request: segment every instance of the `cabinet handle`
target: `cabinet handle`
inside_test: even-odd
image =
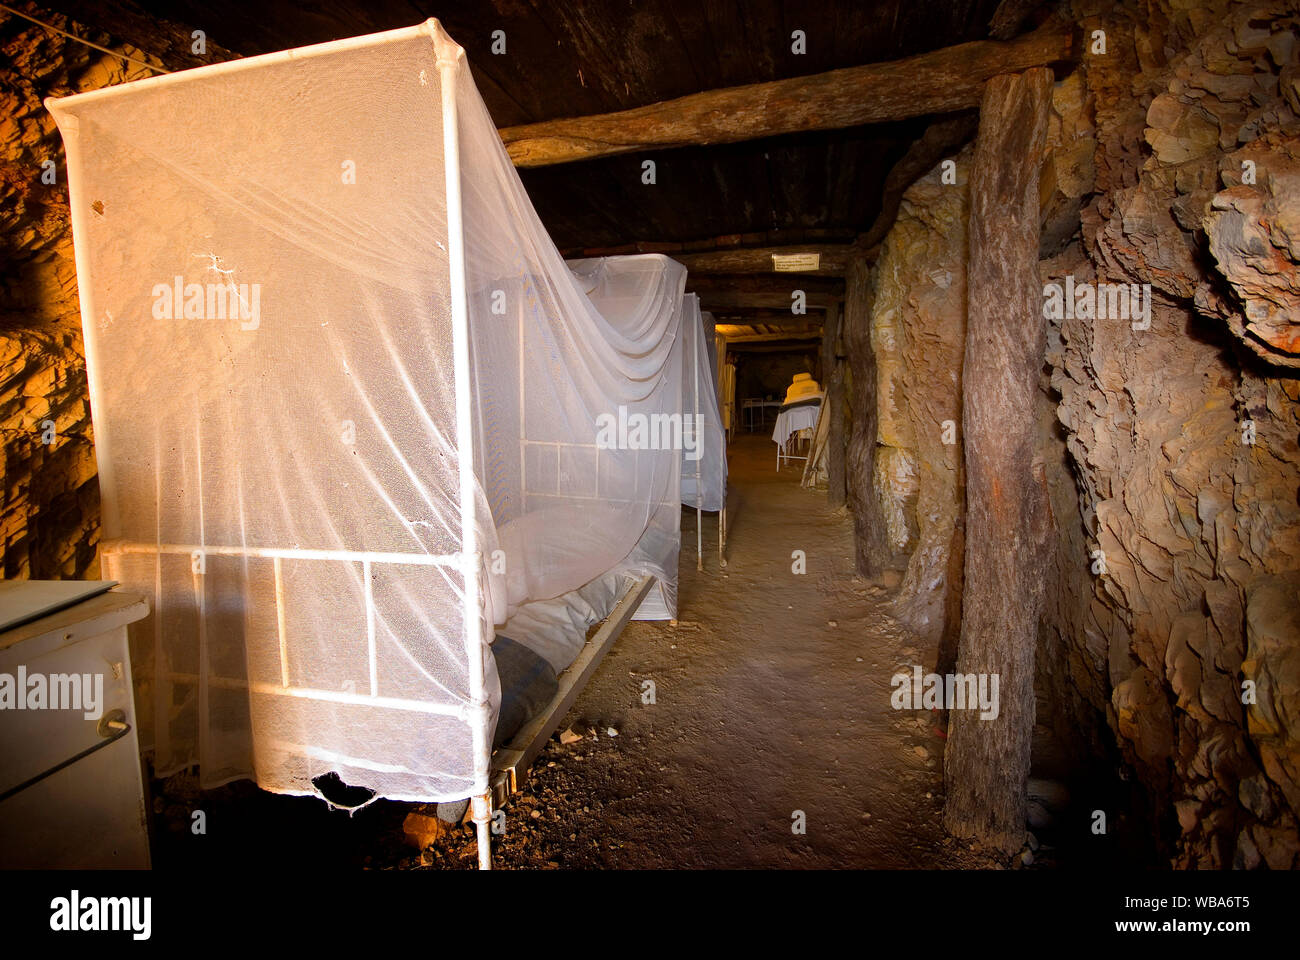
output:
[[[57,772],[115,742],[128,734],[131,730],[122,710],[114,710],[100,718],[97,730],[102,739],[97,743],[0,794],[0,803],[36,784]]]

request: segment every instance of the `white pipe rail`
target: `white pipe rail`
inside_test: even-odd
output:
[[[331,549],[290,548],[243,546],[152,543],[120,539],[105,541],[101,545],[101,555],[128,554],[178,554],[300,560],[322,560],[407,565],[443,566],[457,568],[464,562],[464,553],[440,554],[358,551]]]
[[[188,545],[152,545],[123,541],[110,541],[102,546],[101,556],[108,576],[116,577],[117,558],[125,555],[154,554],[156,559],[156,592],[161,596],[161,557],[166,554],[241,556],[273,560],[280,685],[259,681],[210,675],[207,671],[207,658],[202,652],[206,644],[205,592],[197,564],[193,569],[194,597],[199,616],[200,674],[178,671],[167,671],[162,674],[169,680],[198,685],[200,698],[205,698],[208,687],[224,689],[245,689],[253,693],[451,716],[471,724],[474,710],[462,706],[379,696],[375,643],[375,612],[370,582],[370,560],[361,559],[367,555],[349,551],[272,550],[264,548],[194,548]],[[292,559],[361,562],[365,583],[364,598],[368,637],[368,694],[293,686],[290,677],[282,563],[287,554]],[[427,555],[396,555],[370,554],[390,558],[381,562],[404,563]]]
[[[464,66],[464,52],[458,47],[454,59],[437,59],[441,90],[451,296],[460,502],[464,583],[463,622],[473,716],[473,819],[476,825],[479,866],[483,871],[491,868],[490,837],[490,706],[487,701],[481,625],[479,569],[481,560],[478,544],[475,465],[471,387],[470,346],[462,207],[456,76]]]
[[[693,324],[694,355],[692,359],[694,388],[694,418],[692,422],[692,430],[695,434],[694,441],[696,449],[701,455],[695,459],[695,480],[697,519],[697,571],[703,571],[702,550],[702,503],[703,497],[702,484],[702,440],[699,381],[699,353],[703,330],[702,320]],[[693,312],[698,317],[698,310]]]

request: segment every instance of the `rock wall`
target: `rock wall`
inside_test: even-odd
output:
[[[1300,866],[1300,104],[1300,10],[1286,0],[1069,0],[1063,12],[1081,27],[1087,48],[1078,71],[1057,83],[1049,155],[1041,175],[1043,218],[1040,270],[1044,284],[1135,284],[1150,318],[1113,315],[1127,300],[1112,297],[1105,310],[1064,310],[1050,319],[1038,422],[1057,539],[1038,654],[1039,714],[1084,764],[1113,762],[1136,788],[1114,816],[1154,820],[1156,848],[1175,866]],[[0,23],[0,256],[8,265],[0,292],[0,430],[6,443],[0,521],[4,577],[94,577],[98,503],[60,140],[41,99],[143,76],[145,71],[10,17]],[[846,277],[845,337],[853,378],[849,481],[861,572],[905,570],[898,610],[918,631],[954,630],[960,581],[962,487],[960,445],[944,443],[943,421],[960,422],[960,363],[964,326],[965,163],[957,157],[958,184],[944,185],[939,167],[912,187],[874,268],[856,259]],[[185,33],[158,26],[155,49],[171,68],[195,65]],[[110,47],[114,40],[29,5],[35,15]],[[1105,32],[1105,53],[1093,51],[1096,30]]]
[[[737,399],[771,396],[778,400],[784,399],[785,393],[797,373],[819,373],[815,355],[807,349],[784,352],[759,352],[734,349],[733,353],[737,358]]]
[[[67,578],[95,575],[99,504],[61,142],[52,119],[41,103],[43,96],[121,79],[98,53],[14,18],[7,18],[0,47],[0,185],[0,259],[9,265],[0,295],[0,430],[4,437],[3,500],[0,504],[0,534],[3,538],[4,577]]]
[[[1081,802],[1151,844],[1156,860],[1187,867],[1300,866],[1300,239],[1300,18],[1294,3],[1076,0],[1061,11],[1080,26],[1086,48],[1079,68],[1056,83],[1048,153],[1041,176],[1040,270],[1049,322],[1040,402],[1034,411],[1050,494],[1056,542],[1037,659],[1040,733],[1050,729],[1083,785]],[[940,423],[960,418],[960,372],[964,326],[965,190],[942,186],[938,168],[913,186],[868,278],[868,340],[854,360],[854,420],[875,442],[850,451],[853,488],[861,573],[880,565],[906,570],[897,608],[914,629],[952,634],[957,626],[963,503],[960,448],[941,443]],[[850,270],[847,337],[853,332],[853,274]],[[1096,774],[1129,786],[1087,785]]]
[[[964,498],[961,436],[961,374],[965,334],[968,192],[966,179],[971,151],[969,147],[957,157],[942,162],[905,192],[896,222],[884,242],[870,279],[875,295],[870,317],[870,342],[875,355],[878,420],[872,491],[880,507],[889,561],[905,571],[897,604],[901,618],[921,635],[942,633],[950,590],[950,559],[956,558],[959,571],[962,549],[952,549]]]
[[[961,438],[961,372],[966,333],[966,265],[967,175],[969,148],[937,165],[904,193],[898,215],[866,280],[872,295],[861,322],[874,364],[869,392],[875,399],[870,468],[859,484],[859,500],[867,501],[878,566],[903,572],[896,604],[899,619],[921,635],[934,640],[957,627],[961,590],[963,474]],[[946,644],[940,660],[952,661],[954,649]],[[855,404],[854,422],[860,419],[861,397]],[[854,369],[854,379],[862,380],[862,368]]]
[[[1060,167],[1095,177],[1082,196],[1078,239],[1040,265],[1044,283],[1150,285],[1150,318],[1123,316],[1121,299],[1050,320],[1047,356],[1064,459],[1044,440],[1060,540],[1053,605],[1046,619],[1039,667],[1059,723],[1088,731],[1100,714],[1125,763],[1153,798],[1162,850],[1176,866],[1296,866],[1300,723],[1300,635],[1295,618],[1300,551],[1300,385],[1294,372],[1300,285],[1295,285],[1300,194],[1287,190],[1297,132],[1295,72],[1298,23],[1285,4],[1223,3],[1076,4],[1086,38],[1103,29],[1107,52],[1084,54],[1081,90],[1057,100],[1063,131]],[[1242,185],[1243,159],[1255,160],[1255,184]],[[1091,165],[1078,159],[1094,143]]]
[[[0,434],[5,444],[0,492],[0,575],[6,578],[92,578],[98,575],[99,500],[69,216],[62,141],[42,99],[66,95],[151,75],[148,69],[102,53],[11,15],[0,22],[0,262],[6,265],[0,284]],[[179,28],[158,24],[154,30],[155,51],[172,69],[229,57],[227,52],[208,44],[204,58],[193,55],[189,34]],[[143,61],[156,62],[144,53],[33,4],[18,4],[19,8],[55,26]]]

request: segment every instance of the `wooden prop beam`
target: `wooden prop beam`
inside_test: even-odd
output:
[[[498,131],[516,167],[543,166],[639,151],[735,142],[801,132],[842,128],[969,109],[979,105],[986,81],[996,75],[1072,59],[1076,51],[1073,29],[1055,24],[1010,41],[974,41],[899,60],[847,68],[803,77],[708,91],[614,113],[548,121],[505,128]]]
[[[846,503],[845,432],[845,388],[844,361],[839,357],[840,309],[838,303],[828,310],[823,330],[822,352],[826,415],[828,419],[825,442],[827,446],[828,504],[833,510],[842,506]]]
[[[989,21],[989,33],[992,38],[1004,40],[1009,39],[1018,32],[1023,22],[1037,9],[1045,5],[1045,0],[1002,0]]]
[[[849,394],[852,424],[846,458],[847,494],[855,529],[855,568],[863,578],[877,578],[885,570],[897,567],[897,557],[888,534],[887,520],[875,487],[875,475],[880,415],[877,366],[871,335],[871,319],[875,295],[871,270],[866,256],[851,260],[846,278],[846,295],[841,322],[843,344],[852,377],[852,389]]]
[[[887,174],[882,190],[881,208],[870,229],[860,240],[860,246],[869,249],[878,247],[894,224],[905,192],[918,179],[931,171],[939,161],[954,152],[974,135],[978,126],[978,116],[973,113],[944,117],[932,123]]]
[[[1039,168],[1044,153],[1053,80],[1051,70],[1039,68],[991,79],[985,91],[970,178],[967,328],[963,372],[963,443],[966,479],[965,583],[956,673],[998,679],[997,716],[982,716],[978,709],[952,709],[944,763],[946,790],[944,824],[953,835],[976,838],[1007,853],[1017,853],[1025,839],[1025,790],[1035,709],[1033,685],[1034,655],[1044,579],[1048,529],[1045,480],[1032,463],[1036,437],[1035,402],[1046,345],[1038,267],[1039,219]]]

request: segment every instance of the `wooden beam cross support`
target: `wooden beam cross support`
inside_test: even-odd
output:
[[[815,75],[707,91],[614,113],[540,122],[501,129],[498,133],[517,167],[543,166],[627,153],[697,145],[722,144],[793,133],[842,128],[964,110],[979,106],[986,82],[993,76],[1074,58],[1076,44],[1073,29],[1053,24],[1011,41],[986,40],[970,42],[898,60],[841,69]]]

